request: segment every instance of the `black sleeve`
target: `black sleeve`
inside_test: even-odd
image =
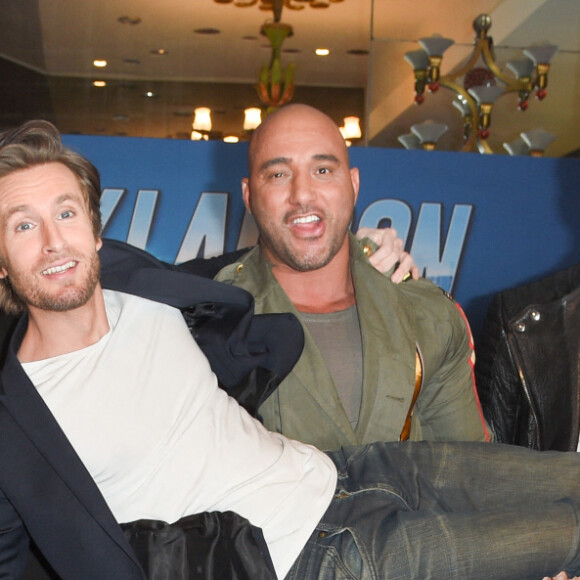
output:
[[[252,248],[246,248],[238,251],[226,253],[220,256],[205,259],[199,258],[187,261],[175,266],[176,269],[194,274],[200,276],[213,279],[222,268],[233,263],[241,258],[245,254]]]

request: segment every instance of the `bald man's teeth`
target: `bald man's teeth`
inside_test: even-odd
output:
[[[49,268],[43,271],[42,272],[43,275],[51,275],[60,273],[64,272],[73,267],[76,265],[76,261],[71,261],[67,263],[62,265]]]
[[[292,223],[295,224],[304,224],[316,222],[320,221],[320,217],[313,215],[308,215],[310,216],[301,217],[294,219]]]

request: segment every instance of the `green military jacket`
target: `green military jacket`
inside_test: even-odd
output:
[[[363,383],[361,407],[357,426],[354,431],[343,408],[329,371],[313,339],[305,327],[305,348],[293,370],[259,410],[266,427],[324,450],[334,450],[346,445],[399,440],[412,404],[416,378],[416,359],[422,363],[420,392],[412,410],[410,440],[488,440],[487,432],[476,393],[472,370],[473,356],[471,337],[462,314],[456,304],[427,279],[412,280],[396,285],[372,267],[355,239],[350,237],[351,265],[361,330],[363,357]],[[242,287],[254,295],[256,313],[297,312],[274,276],[260,249],[256,247],[238,261],[221,270],[216,279]]]

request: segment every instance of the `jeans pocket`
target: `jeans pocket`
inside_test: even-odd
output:
[[[366,567],[357,538],[349,528],[328,526],[319,526],[312,535],[286,578],[294,580],[362,580],[368,577],[364,572]]]

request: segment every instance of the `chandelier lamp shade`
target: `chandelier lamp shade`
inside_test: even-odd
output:
[[[503,147],[511,156],[520,155],[538,157],[542,157],[547,147],[555,140],[556,136],[550,132],[537,128],[526,132],[522,132],[518,138],[510,143],[503,143]]]
[[[435,150],[437,142],[442,135],[448,130],[448,126],[431,121],[427,121],[420,124],[416,124],[411,127],[411,133],[398,137],[399,142],[407,149],[421,149],[429,151]]]
[[[244,110],[243,130],[249,132],[254,130],[261,124],[262,120],[262,112],[260,108],[256,107],[249,107]]]
[[[197,132],[202,133],[209,133],[212,128],[211,113],[211,109],[207,107],[199,107],[194,110],[194,117],[192,125],[192,129]]]
[[[464,122],[464,141],[462,150],[469,151],[476,149],[483,153],[493,153],[487,142],[490,133],[491,117],[495,101],[503,95],[513,93],[517,94],[517,106],[522,112],[528,108],[528,100],[534,89],[537,99],[541,100],[545,98],[551,59],[557,51],[558,47],[551,44],[532,46],[523,51],[523,58],[505,63],[508,71],[502,70],[496,62],[493,47],[493,39],[488,34],[491,24],[491,18],[486,14],[480,14],[473,22],[473,27],[476,34],[473,50],[466,63],[453,72],[445,75],[441,75],[441,66],[444,52],[454,44],[453,40],[436,35],[419,39],[418,44],[422,48],[405,53],[404,59],[414,68],[415,103],[419,105],[423,103],[426,97],[426,92],[434,93],[441,87],[454,91],[456,97],[453,104],[462,115]]]
[[[411,131],[419,140],[421,148],[425,150],[434,150],[437,142],[439,139],[448,129],[446,125],[428,121],[421,124],[416,124],[411,127]]]
[[[342,133],[344,138],[350,140],[355,139],[359,139],[362,137],[362,133],[360,125],[360,121],[359,117],[353,116],[349,116],[344,118],[344,124]]]
[[[422,148],[420,142],[419,138],[413,133],[409,133],[407,134],[401,135],[397,138],[400,143],[408,150],[416,150]]]

